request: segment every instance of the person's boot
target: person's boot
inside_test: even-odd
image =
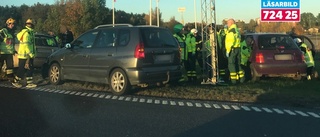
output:
[[[23,86],[20,84],[20,80],[21,80],[19,77],[15,76],[13,80],[12,85],[17,88],[19,88]]]

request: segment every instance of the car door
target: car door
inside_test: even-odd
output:
[[[45,62],[48,56],[54,52],[55,51],[59,49],[58,45],[56,41],[53,37],[42,35],[36,35],[35,38],[35,42],[37,54],[35,59],[34,60],[34,66],[37,67],[42,67],[42,66]]]
[[[89,80],[93,82],[106,83],[106,79],[112,66],[114,66],[114,63],[118,61],[114,58],[116,54],[116,38],[117,34],[115,29],[111,28],[112,29],[105,29],[101,30],[95,44],[92,49],[91,53],[90,54],[90,62],[89,60],[90,74],[91,80]]]
[[[98,30],[92,30],[85,33],[71,43],[72,48],[68,49],[69,51],[65,54],[64,59],[62,66],[64,77],[68,79],[81,80],[86,79],[90,75],[89,71],[89,67],[90,53],[94,44],[96,38],[98,34]]]

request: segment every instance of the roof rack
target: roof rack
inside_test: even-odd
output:
[[[103,25],[99,25],[94,28],[94,29],[101,28],[114,27],[131,27],[134,25],[128,24],[105,24]]]

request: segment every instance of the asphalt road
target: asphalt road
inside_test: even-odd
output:
[[[296,108],[285,108],[278,106],[262,106],[251,104],[231,104],[227,102],[205,102],[193,100],[180,100],[161,98],[155,98],[139,96],[115,96],[107,93],[103,93],[88,91],[72,91],[49,89],[39,87],[31,90],[27,89],[17,89],[0,83],[0,137],[110,137],[166,137],[170,136],[185,137],[270,137],[315,137],[320,135],[320,110]]]

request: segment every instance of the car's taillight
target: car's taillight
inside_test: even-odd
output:
[[[304,54],[302,52],[301,57],[302,61],[306,60],[305,59]]]
[[[262,53],[257,53],[256,56],[256,63],[264,63],[264,57]]]
[[[134,57],[139,59],[144,58],[145,58],[144,43],[138,43],[136,46],[134,54]]]

